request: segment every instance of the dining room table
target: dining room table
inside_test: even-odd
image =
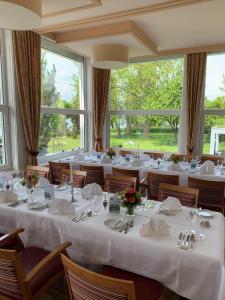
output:
[[[142,205],[136,208],[133,226],[127,232],[118,230],[113,226],[109,226],[111,221],[126,221],[126,210],[122,207],[119,213],[109,213],[109,207],[102,204],[103,199],[109,199],[110,195],[106,193],[102,193],[102,199],[97,198],[100,202],[96,207],[96,200],[94,196],[90,199],[83,199],[81,189],[74,189],[74,198],[76,202],[72,203],[75,211],[71,214],[51,214],[48,207],[52,200],[43,202],[39,209],[31,209],[30,202],[23,201],[24,196],[17,190],[13,190],[19,195],[18,206],[7,203],[0,203],[0,232],[8,232],[9,229],[21,227],[26,229],[21,236],[26,246],[36,246],[51,250],[57,245],[65,241],[69,241],[73,243],[69,250],[69,254],[73,260],[83,263],[113,266],[157,280],[176,293],[189,299],[198,300],[225,300],[224,260],[224,217],[221,213],[210,212],[210,218],[198,216],[193,218],[192,209],[183,206],[181,210],[171,214],[160,213],[160,202],[144,199]],[[165,236],[140,236],[140,229],[142,225],[147,223],[152,218],[157,218],[166,222],[169,227],[169,234]],[[180,234],[191,230],[199,232],[204,238],[194,240],[192,249],[186,250],[177,247]],[[55,186],[55,198],[71,201],[71,192],[69,187],[62,190]],[[88,210],[94,212],[79,221],[75,219]],[[211,227],[201,227],[200,222],[208,219]],[[39,199],[31,199],[38,203]]]

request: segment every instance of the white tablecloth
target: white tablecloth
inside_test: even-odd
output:
[[[10,228],[17,227],[23,227],[27,230],[21,235],[26,245],[33,245],[43,247],[50,250],[57,245],[67,240],[72,242],[73,244],[69,251],[72,258],[80,262],[103,264],[108,264],[152,278],[161,282],[166,286],[182,296],[195,300],[224,300],[223,292],[225,287],[223,274],[224,272],[224,218],[222,214],[214,212],[214,216],[210,221],[213,226],[209,229],[200,229],[205,234],[207,239],[195,242],[194,250],[191,252],[176,248],[177,238],[180,232],[187,228],[190,221],[189,209],[185,208],[175,216],[166,216],[157,214],[158,208],[158,202],[154,208],[145,210],[136,210],[135,226],[129,230],[127,235],[113,231],[104,225],[104,220],[109,217],[106,213],[99,216],[93,216],[80,223],[71,222],[72,216],[57,216],[49,215],[48,211],[38,212],[30,211],[25,204],[12,208],[5,205],[0,205],[0,230],[6,231]],[[151,215],[155,215],[167,221],[171,226],[171,232],[169,236],[163,239],[152,238],[148,237],[141,237],[138,232],[140,225],[148,220]],[[77,213],[92,203],[81,199],[76,203],[76,207]]]

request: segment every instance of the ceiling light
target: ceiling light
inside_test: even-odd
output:
[[[41,25],[41,15],[42,11],[41,7],[41,0],[5,0],[0,2],[0,28],[16,30],[26,30],[35,28]]]
[[[91,58],[91,62],[93,66],[94,67],[102,69],[117,69],[125,67],[128,65],[128,51],[129,53],[128,47],[122,45],[114,44],[107,44],[105,45],[101,45],[95,46],[92,50]]]

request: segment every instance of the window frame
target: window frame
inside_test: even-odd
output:
[[[161,116],[170,115],[179,116],[179,120],[178,141],[178,151],[179,153],[181,147],[180,138],[180,132],[182,123],[181,119],[183,114],[184,106],[183,107],[184,87],[184,83],[185,61],[185,55],[176,55],[176,56],[153,58],[150,59],[148,58],[140,60],[130,60],[129,63],[139,63],[150,62],[166,60],[183,58],[184,61],[183,70],[182,90],[181,107],[180,109],[164,109],[158,110],[160,109],[154,110],[111,110],[110,107],[110,98],[111,94],[109,91],[108,101],[108,105],[106,115],[106,126],[105,130],[106,134],[105,133],[106,141],[106,148],[110,147],[110,116],[124,116],[128,115],[132,116],[143,115],[156,116],[154,115]],[[139,150],[143,151],[145,150],[141,149]],[[157,152],[157,149],[153,150]],[[108,90],[111,91],[111,88]],[[163,151],[166,152],[170,152],[168,151]]]
[[[82,148],[86,149],[87,145],[87,117],[88,113],[87,110],[86,87],[86,80],[85,80],[87,72],[87,66],[85,58],[69,50],[46,39],[42,37],[41,42],[41,48],[56,54],[63,56],[63,57],[78,61],[82,64],[81,71],[81,88],[80,86],[81,93],[80,97],[83,104],[83,109],[78,109],[80,110],[75,109],[55,108],[53,107],[41,106],[41,115],[45,114],[50,115],[50,114],[57,115],[68,115],[79,116],[83,115],[84,119],[84,128],[82,138],[81,137]],[[50,160],[57,160],[65,158],[73,155],[73,150],[60,151],[56,153],[52,153],[41,156],[38,156],[38,164],[42,164]]]

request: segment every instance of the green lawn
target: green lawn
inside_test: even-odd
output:
[[[68,151],[66,150],[70,150],[73,148],[80,147],[80,137],[78,134],[77,139],[73,139],[75,138],[65,136],[61,137],[57,137],[51,138],[51,139],[48,144],[47,151],[49,153],[53,153],[58,152],[63,150]]]

